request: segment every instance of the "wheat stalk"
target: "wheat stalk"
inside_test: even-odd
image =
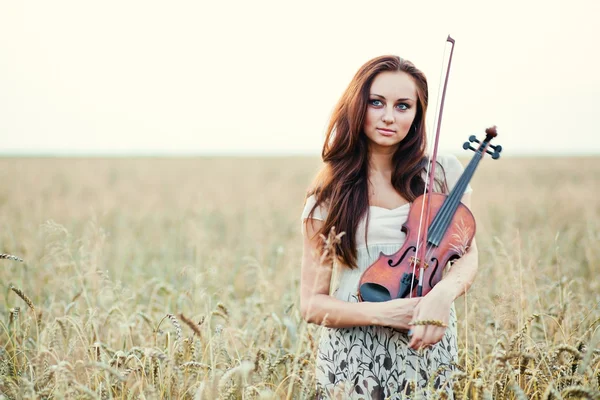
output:
[[[583,398],[591,400],[596,400],[600,399],[600,394],[598,391],[592,390],[583,386],[577,385],[579,386],[571,386],[562,390],[561,395],[565,398]]]
[[[31,309],[35,314],[35,308],[32,301],[31,300],[23,291],[17,288],[13,285],[11,283],[10,288],[13,292],[14,292],[21,298],[22,298]]]
[[[2,253],[4,254],[0,254],[0,259],[7,259],[16,261],[21,262],[24,260],[16,256],[8,254]]]
[[[320,237],[323,243],[320,261],[322,265],[330,262],[334,260],[337,254],[337,246],[341,243],[341,239],[345,234],[345,232],[342,232],[336,235],[336,230],[334,225],[328,233],[327,237],[320,233]]]
[[[14,324],[15,324],[20,312],[20,308],[18,307],[13,307],[15,308],[11,308],[9,312],[9,324],[7,325],[11,326]]]
[[[196,334],[200,337],[202,337],[202,331],[200,330],[200,326],[203,321],[203,318],[200,323],[197,324],[188,318],[182,313],[179,313],[179,318]]]

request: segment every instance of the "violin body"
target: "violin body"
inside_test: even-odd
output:
[[[424,296],[441,280],[447,263],[461,257],[468,249],[476,232],[476,223],[471,211],[458,200],[450,212],[447,207],[442,207],[449,196],[441,193],[420,195],[412,204],[407,220],[401,229],[407,236],[402,248],[392,255],[380,254],[377,260],[362,274],[359,284],[359,297],[361,301],[373,301],[378,302],[401,298]],[[445,217],[449,222],[440,240],[434,240],[437,244],[430,243],[432,237],[428,235],[427,246],[424,259],[424,269],[420,269],[417,254],[417,248],[420,222],[432,226],[439,213],[447,214],[453,211],[454,214]],[[430,209],[428,221],[421,221],[421,213],[426,196],[429,197]],[[419,274],[423,273],[422,288],[418,294]],[[429,233],[435,234],[430,226]],[[441,214],[438,219],[445,216]]]

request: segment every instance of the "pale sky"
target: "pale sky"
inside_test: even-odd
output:
[[[397,54],[414,62],[427,75],[430,86],[429,130],[433,128],[446,37],[449,33],[456,41],[443,120],[440,150],[462,155],[465,138],[495,124],[505,154],[600,154],[600,129],[596,120],[600,103],[600,23],[600,0],[409,1],[170,1],[64,1],[28,2],[0,0],[0,154],[305,154],[319,156],[331,110],[359,67],[370,59],[381,54]]]

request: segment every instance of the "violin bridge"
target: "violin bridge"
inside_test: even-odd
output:
[[[410,259],[411,264],[416,265],[414,266],[419,266],[420,264],[420,259],[417,258],[413,256],[411,256]],[[429,266],[429,264],[425,262],[424,265],[424,269],[427,269]]]

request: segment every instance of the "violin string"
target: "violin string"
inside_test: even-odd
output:
[[[431,228],[432,228],[430,237],[442,235],[449,225],[459,205],[470,178],[473,174],[481,157],[478,151],[466,168],[455,186],[454,190],[448,195],[446,200],[435,217]]]
[[[444,203],[436,215],[432,220],[436,223],[430,226],[430,236],[434,234],[439,234],[440,229],[441,229],[445,226],[447,227],[454,214],[453,210],[456,210],[460,197],[457,191],[448,195]],[[433,252],[437,246],[433,244],[429,245],[429,242],[427,241],[428,245],[428,249],[426,257],[425,256],[426,260],[429,260]]]
[[[468,181],[463,181],[463,176],[472,176],[481,157],[480,152],[476,150],[476,153],[465,169],[454,190],[448,195],[447,199],[436,215],[434,219],[440,218],[435,227],[432,226],[431,234],[438,233],[442,226],[449,226],[449,220],[453,219],[454,214],[453,209],[455,212],[462,198],[462,194],[466,189]],[[427,240],[427,255],[424,259],[429,260],[436,246],[432,244],[431,246]]]

